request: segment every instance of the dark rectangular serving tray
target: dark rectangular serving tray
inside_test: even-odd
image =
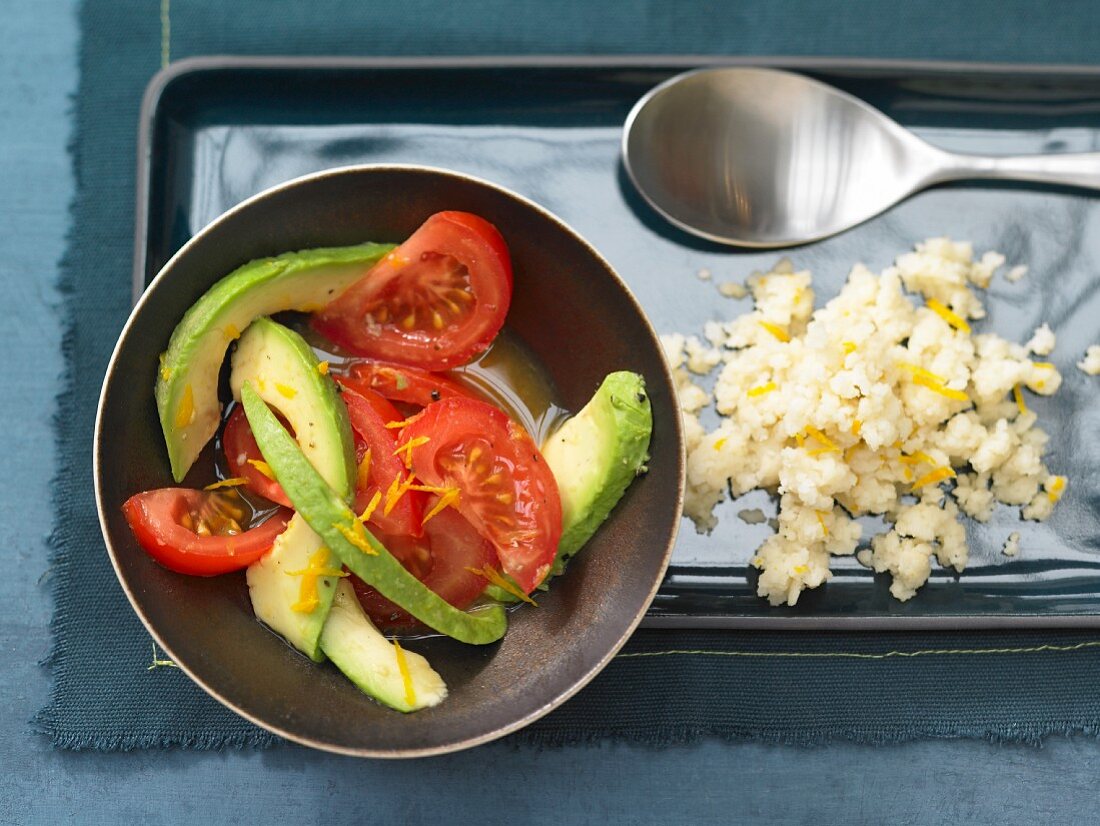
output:
[[[596,245],[630,285],[660,332],[700,333],[705,320],[730,318],[750,305],[720,297],[715,282],[742,278],[777,261],[780,253],[741,252],[699,241],[669,227],[640,201],[623,172],[619,156],[620,126],[633,103],[652,86],[681,71],[706,65],[773,65],[805,72],[863,98],[934,143],[956,151],[1009,153],[1100,150],[1100,71],[1084,68],[888,62],[836,59],[731,59],[641,56],[584,58],[359,59],[201,58],[176,63],[155,77],[146,95],[140,125],[134,276],[135,296],[189,236],[229,207],[271,185],[323,168],[367,162],[405,162],[449,167],[505,185],[550,208]],[[1100,626],[1100,383],[1072,367],[1088,343],[1100,342],[1100,209],[1088,193],[1003,184],[945,186],[922,194],[840,237],[781,253],[814,272],[818,303],[834,295],[856,260],[879,270],[916,242],[940,234],[973,241],[977,251],[996,248],[1031,271],[1015,285],[998,276],[985,299],[990,317],[979,326],[1021,342],[1043,321],[1050,321],[1060,339],[1053,357],[1067,380],[1056,400],[1033,401],[1052,437],[1047,464],[1070,478],[1068,492],[1047,524],[1021,523],[1015,510],[1000,508],[988,525],[968,524],[971,564],[961,577],[938,568],[915,599],[901,604],[889,598],[887,576],[874,576],[850,558],[835,558],[833,581],[803,595],[796,608],[773,608],[754,595],[754,574],[746,564],[770,529],[741,522],[739,509],[775,507],[762,492],[719,506],[719,527],[708,537],[683,524],[668,575],[647,618],[648,626],[894,629],[1029,626]],[[1011,560],[1000,551],[1013,529],[1021,533],[1021,554]],[[710,281],[697,276],[703,267],[714,273]]]

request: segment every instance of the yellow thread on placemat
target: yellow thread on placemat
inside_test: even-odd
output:
[[[158,658],[158,654],[155,642],[151,642],[153,654],[152,664],[147,667],[148,672],[160,667],[167,667],[178,668],[178,665],[170,659],[164,658]]]
[[[698,649],[673,649],[660,651],[619,653],[615,658],[637,658],[675,655],[692,656],[696,655],[726,657],[765,658],[828,658],[882,660],[894,658],[910,658],[927,656],[1000,654],[1063,653],[1095,648],[1100,648],[1100,640],[1092,640],[1070,645],[1055,645],[1045,644],[1037,646],[1013,648],[961,649],[928,649],[912,651],[890,651],[882,653],[840,652],[763,652],[741,651],[718,651]]]
[[[170,0],[161,0],[160,12],[161,28],[161,67],[163,68],[168,66],[170,62],[170,37],[171,33],[170,10]]]

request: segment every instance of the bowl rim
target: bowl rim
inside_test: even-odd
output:
[[[192,235],[165,263],[138,298],[118,336],[107,365],[97,403],[92,445],[93,485],[100,530],[114,573],[133,610],[155,642],[197,686],[231,711],[255,725],[289,741],[326,752],[350,756],[391,759],[433,756],[464,750],[507,736],[551,712],[576,694],[607,666],[637,629],[665,577],[682,518],[686,479],[686,450],[681,415],[675,415],[669,424],[677,446],[677,485],[675,515],[661,559],[658,575],[640,606],[615,644],[570,686],[548,702],[508,724],[488,732],[436,746],[417,748],[378,749],[341,746],[297,734],[250,714],[219,693],[176,657],[139,605],[135,594],[124,576],[109,534],[101,484],[100,442],[103,435],[103,414],[107,393],[123,343],[157,285],[168,277],[177,260],[186,255],[217,227],[235,215],[276,194],[331,177],[374,172],[411,172],[456,178],[503,194],[550,221],[578,241],[618,285],[658,349],[663,382],[677,414],[680,410],[675,383],[657,333],[633,292],[607,259],[589,241],[555,213],[513,190],[474,175],[440,167],[407,163],[368,163],[337,166],[299,176],[262,190],[226,210]]]

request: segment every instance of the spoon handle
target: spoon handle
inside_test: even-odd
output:
[[[960,154],[949,154],[937,177],[937,182],[968,179],[1017,180],[1095,189],[1100,189],[1100,152],[1010,156],[983,156]]]

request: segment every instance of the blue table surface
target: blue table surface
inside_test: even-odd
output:
[[[0,436],[0,519],[6,539],[0,589],[0,638],[5,660],[0,677],[0,822],[162,823],[345,822],[411,823],[445,821],[692,823],[721,822],[1017,823],[1086,822],[1096,817],[1095,779],[1100,768],[1100,744],[1091,739],[1052,739],[1041,749],[964,741],[923,742],[876,748],[839,744],[813,749],[707,742],[659,751],[615,745],[535,752],[496,744],[463,754],[412,762],[357,761],[287,746],[264,752],[150,752],[110,754],[59,752],[29,730],[28,719],[46,702],[50,675],[37,664],[49,648],[46,537],[51,524],[49,488],[54,456],[50,420],[61,367],[56,270],[63,253],[74,181],[66,146],[71,128],[69,100],[77,85],[77,35],[74,0],[42,0],[18,14],[0,14],[0,229],[0,283],[9,309],[3,356],[0,416],[9,424]]]

